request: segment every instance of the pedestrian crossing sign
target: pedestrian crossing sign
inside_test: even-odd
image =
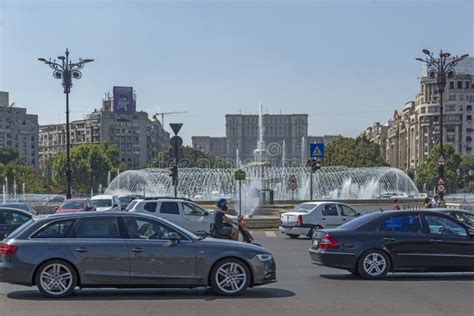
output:
[[[314,144],[310,144],[310,157],[313,158],[323,158],[324,156],[324,143],[312,143]]]

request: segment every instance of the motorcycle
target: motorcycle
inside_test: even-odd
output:
[[[225,225],[229,225],[239,230],[239,235],[243,236],[242,237],[242,241],[246,243],[251,243],[255,244],[254,242],[254,238],[250,231],[249,230],[242,217],[238,217],[239,224],[237,225],[233,223],[231,224],[223,224]],[[196,234],[200,237],[206,238],[207,237],[219,239],[224,239],[233,240],[232,236],[224,235],[218,233],[215,229],[213,224],[211,224],[211,228],[209,233],[202,231],[196,232]]]

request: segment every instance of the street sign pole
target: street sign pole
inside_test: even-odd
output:
[[[170,140],[171,144],[174,149],[174,168],[173,172],[174,188],[174,197],[177,198],[178,192],[178,165],[179,157],[178,150],[179,148],[182,144],[182,140],[181,138],[177,136],[183,124],[181,123],[170,123],[170,126],[173,131],[175,136]]]
[[[310,201],[314,200],[313,199],[313,172],[310,172]]]
[[[178,179],[178,148],[177,143],[174,144],[175,154],[175,158],[174,160],[176,173],[175,176],[174,196],[176,199],[177,197]]]
[[[241,182],[243,181],[239,180],[239,218],[241,218],[242,214],[242,202],[241,187]]]

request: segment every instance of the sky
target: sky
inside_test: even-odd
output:
[[[65,100],[60,81],[53,78],[51,69],[36,59],[60,56],[68,48],[74,61],[81,57],[96,60],[84,68],[82,79],[75,81],[70,97],[71,119],[81,119],[100,105],[106,92],[111,92],[113,86],[133,86],[137,94],[137,109],[149,112],[190,111],[186,114],[165,116],[165,126],[169,132],[169,122],[184,122],[181,133],[186,144],[191,144],[191,136],[225,136],[225,113],[256,114],[262,101],[265,113],[309,113],[309,135],[340,134],[354,137],[376,121],[385,122],[408,101],[413,100],[419,89],[420,64],[414,59],[421,56],[423,47],[435,51],[446,50],[454,54],[474,54],[473,31],[473,1],[465,0],[433,1],[389,0],[263,1],[47,1],[0,0],[0,91],[8,91],[12,102],[39,116],[39,124],[65,122]]]

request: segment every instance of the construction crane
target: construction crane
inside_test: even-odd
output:
[[[176,112],[165,112],[155,113],[155,116],[161,115],[161,122],[163,129],[164,127],[164,116],[167,115],[180,114],[189,113],[189,111],[178,111]]]

